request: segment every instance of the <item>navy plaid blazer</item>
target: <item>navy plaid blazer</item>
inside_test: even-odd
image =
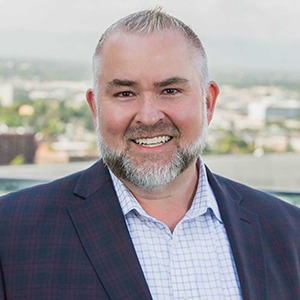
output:
[[[7,300],[95,300],[105,299],[118,300],[150,300],[151,296],[126,226],[124,219],[107,167],[100,161],[88,169],[50,183],[6,195],[0,199],[0,300]],[[216,197],[230,242],[236,264],[244,299],[263,300],[268,299],[293,300],[300,299],[300,210],[293,206],[264,193],[213,174],[207,169],[210,184]]]

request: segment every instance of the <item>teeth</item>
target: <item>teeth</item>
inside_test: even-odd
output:
[[[140,145],[147,146],[154,146],[168,142],[172,138],[169,136],[157,136],[159,137],[147,138],[139,138],[134,140],[134,142]]]

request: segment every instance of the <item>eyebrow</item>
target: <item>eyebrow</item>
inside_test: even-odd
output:
[[[169,78],[165,80],[159,82],[155,82],[154,85],[158,87],[164,87],[175,84],[188,84],[189,80],[185,79],[186,78],[176,77],[173,77]]]
[[[105,89],[107,92],[113,90],[114,88],[121,87],[134,87],[138,85],[137,82],[129,80],[124,79],[113,79],[113,80],[107,83]],[[171,77],[159,82],[154,82],[154,86],[157,87],[164,87],[175,84],[188,84],[189,80],[179,77]]]
[[[130,80],[114,79],[113,80],[107,83],[105,89],[107,91],[109,91],[117,87],[123,86],[126,87],[130,87],[135,86],[138,84],[135,82]]]

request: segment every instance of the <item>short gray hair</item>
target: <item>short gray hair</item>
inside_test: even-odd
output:
[[[190,27],[180,20],[163,12],[161,7],[155,7],[157,8],[137,12],[129,15],[119,20],[110,26],[102,35],[97,45],[93,58],[94,89],[94,93],[98,94],[98,80],[100,72],[101,56],[101,49],[106,39],[114,32],[137,33],[149,34],[166,30],[175,30],[182,33],[187,39],[196,51],[196,59],[199,71],[202,81],[202,87],[203,95],[206,95],[206,91],[209,83],[208,75],[207,58],[204,48],[198,36]]]

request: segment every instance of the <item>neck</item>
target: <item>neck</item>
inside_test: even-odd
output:
[[[191,206],[197,188],[198,178],[198,172],[196,162],[190,166],[181,174],[177,178],[171,182],[154,190],[148,191],[141,189],[126,181],[123,182],[133,194],[142,207],[149,215],[166,224],[172,232],[181,219],[182,219]]]

